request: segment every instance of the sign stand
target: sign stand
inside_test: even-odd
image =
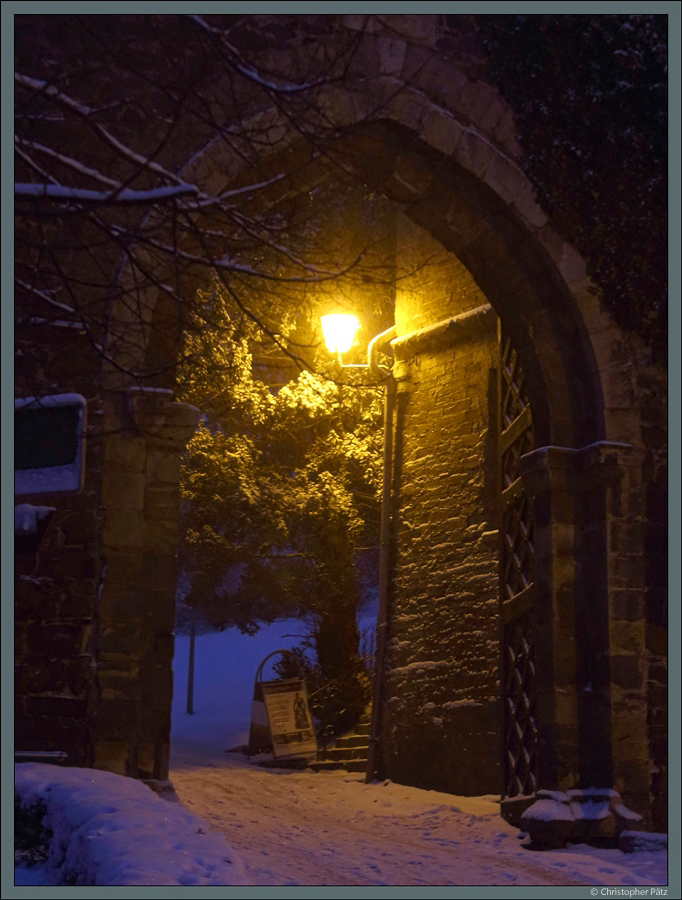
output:
[[[261,662],[255,677],[249,740],[249,753],[253,754],[272,750],[276,759],[303,759],[315,756],[317,752],[317,743],[308,701],[308,695],[303,668],[295,654],[287,650],[277,650],[270,654]],[[293,660],[299,672],[299,677],[266,681],[261,680],[266,662],[275,655],[284,655]]]

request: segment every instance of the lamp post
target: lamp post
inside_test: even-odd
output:
[[[366,368],[384,384],[384,419],[382,489],[380,528],[379,585],[376,636],[375,671],[366,780],[367,784],[378,776],[381,708],[383,683],[383,672],[387,640],[390,543],[391,488],[393,445],[393,421],[396,392],[396,386],[391,370],[378,363],[378,351],[395,337],[395,325],[373,338],[368,344],[366,364],[343,364],[342,357],[350,348],[359,325],[358,319],[351,315],[335,314],[321,317],[324,338],[327,349],[336,354],[339,365],[345,368]]]

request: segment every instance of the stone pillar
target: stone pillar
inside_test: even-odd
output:
[[[520,468],[525,488],[533,499],[535,569],[534,583],[536,618],[536,661],[537,669],[539,786],[566,789],[575,785],[578,777],[578,706],[576,684],[575,609],[575,503],[571,488],[570,465],[573,451],[555,447],[544,447],[521,457]]]
[[[649,805],[643,794],[647,761],[646,712],[646,666],[641,492],[638,460],[630,445],[603,441],[578,450],[556,447],[539,448],[521,459],[521,470],[525,485],[534,498],[538,640],[540,783],[543,788],[616,787],[628,807],[644,813]]]
[[[611,747],[614,788],[621,794],[626,806],[643,816],[645,828],[653,825],[650,817],[652,766],[647,723],[649,708],[648,684],[651,653],[647,645],[645,546],[645,493],[642,482],[642,452],[619,445],[607,445],[593,464],[600,469],[605,499],[605,535],[608,569],[608,643],[611,711]]]
[[[131,389],[109,398],[110,421],[117,419],[122,427],[105,437],[102,501],[104,514],[103,537],[104,571],[99,605],[98,662],[98,701],[94,741],[94,766],[135,777],[165,779],[168,773],[172,687],[173,632],[175,603],[180,455],[195,429],[199,414],[192,406],[174,402],[170,391],[149,388]]]

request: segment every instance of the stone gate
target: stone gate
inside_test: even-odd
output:
[[[335,165],[379,194],[396,210],[396,256],[428,251],[439,264],[396,287],[395,375],[398,387],[393,474],[390,616],[381,715],[381,765],[387,778],[457,794],[503,793],[505,696],[499,560],[502,525],[500,326],[512,345],[532,415],[532,445],[518,454],[515,482],[528,499],[533,525],[534,777],[542,788],[613,787],[657,829],[665,828],[665,620],[661,579],[656,576],[666,518],[664,478],[665,374],[649,364],[645,349],[599,308],[582,260],[537,204],[515,136],[513,113],[481,75],[475,45],[463,44],[438,15],[371,17],[343,85],[331,83],[321,94],[339,133],[322,158],[306,160],[297,133],[280,132],[278,150],[248,161],[221,142],[195,148],[189,165],[178,159],[177,171],[186,182],[226,186],[286,169],[291,192],[334,178]],[[90,407],[86,487],[78,497],[43,499],[59,511],[36,557],[21,557],[17,569],[17,749],[64,749],[73,762],[144,778],[168,777],[179,462],[199,412],[174,400],[172,378],[134,382],[127,373],[148,371],[151,356],[172,359],[173,347],[154,346],[149,323],[174,313],[160,293],[147,290],[139,299],[142,316],[115,302],[109,312],[107,355],[74,372],[65,358],[56,359],[45,381],[84,394]],[[363,17],[333,16],[334,26],[353,33]],[[303,17],[279,17],[277,22],[297,34],[306,27]],[[37,375],[18,370],[18,384]]]

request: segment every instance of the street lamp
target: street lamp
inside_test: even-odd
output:
[[[383,673],[387,638],[390,543],[391,485],[393,448],[393,421],[396,392],[396,384],[391,370],[378,363],[378,351],[396,336],[395,325],[376,336],[368,344],[366,364],[343,364],[341,356],[349,350],[359,325],[357,317],[351,315],[335,314],[321,317],[324,338],[327,349],[336,354],[339,365],[345,368],[367,368],[384,384],[384,427],[382,493],[380,531],[379,583],[376,640],[375,672],[366,780],[367,784],[378,776],[378,746],[380,739],[380,710],[382,697]]]
[[[360,324],[356,316],[348,314],[330,314],[321,316],[321,324],[326,347],[328,351],[336,354],[339,362],[342,366],[341,356],[349,351]]]

